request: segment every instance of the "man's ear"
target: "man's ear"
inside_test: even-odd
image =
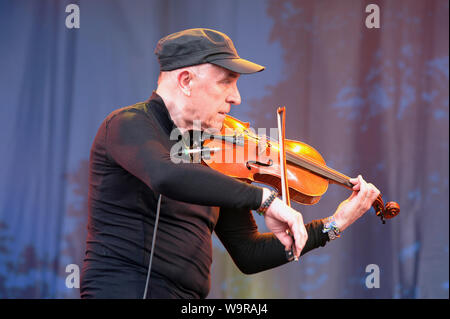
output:
[[[180,72],[177,77],[177,82],[178,86],[185,95],[190,96],[191,94],[191,86],[193,75],[190,71],[186,70],[184,70]]]

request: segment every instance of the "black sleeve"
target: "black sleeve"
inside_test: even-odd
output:
[[[219,218],[215,228],[215,232],[232,258],[237,267],[245,274],[251,274],[277,267],[288,262],[285,251],[283,246],[273,233],[259,233],[251,211],[236,210],[221,208]],[[307,252],[320,246],[324,246],[328,240],[328,235],[322,233],[323,223],[321,220],[313,220],[312,222],[305,225],[308,235],[308,239],[301,253],[302,256]]]
[[[262,188],[248,184],[222,174],[198,163],[180,163],[176,164],[170,160],[170,150],[162,142],[163,138],[154,121],[142,111],[132,109],[115,114],[107,123],[106,148],[109,158],[142,181],[154,191],[175,200],[201,205],[235,208],[256,209],[260,206],[262,198]]]

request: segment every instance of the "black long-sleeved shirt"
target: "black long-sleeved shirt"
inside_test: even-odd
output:
[[[236,264],[245,273],[254,273],[281,265],[287,262],[283,246],[273,234],[260,234],[250,211],[261,206],[262,189],[226,176],[199,163],[174,163],[170,158],[170,150],[177,141],[168,138],[175,127],[163,100],[154,92],[148,101],[114,111],[103,121],[94,140],[90,157],[88,234],[81,281],[81,298],[142,298],[146,281],[158,196],[162,195],[161,208],[152,267],[150,287],[158,285],[168,293],[162,297],[173,298],[205,298],[210,290],[210,268],[212,261],[211,235],[214,230]],[[309,238],[301,254],[326,243],[329,237],[321,232],[323,225],[318,219],[306,225]]]

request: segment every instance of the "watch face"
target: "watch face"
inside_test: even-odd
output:
[[[328,235],[330,239],[331,240],[332,240],[336,239],[336,235],[334,230],[332,228],[329,232],[328,230]]]

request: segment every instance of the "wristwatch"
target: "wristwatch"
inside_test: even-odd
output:
[[[330,229],[327,233],[328,233],[328,236],[330,240],[334,240],[339,237],[341,236],[337,235],[334,229]]]

